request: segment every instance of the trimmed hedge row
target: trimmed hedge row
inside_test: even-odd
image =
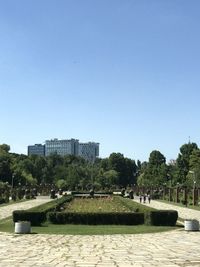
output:
[[[74,224],[103,225],[107,224],[126,225],[132,225],[147,224],[157,226],[175,226],[177,221],[178,215],[177,211],[173,210],[147,210],[145,209],[141,211],[138,207],[137,210],[138,212],[115,213],[111,212],[98,213],[68,212],[59,212],[60,208],[64,203],[69,202],[73,199],[73,196],[66,196],[61,198],[26,211],[22,210],[18,210],[13,212],[13,222],[22,221],[30,221],[32,226],[37,226],[42,224],[48,219],[51,223],[56,224]]]
[[[178,218],[178,212],[175,210],[158,210],[154,211],[150,211],[148,214],[147,212],[147,218],[146,216],[145,220],[147,223],[148,224],[156,226],[175,226]]]
[[[0,198],[0,204],[8,203],[10,201],[4,198]]]
[[[63,197],[59,199],[53,201],[30,209],[28,210],[17,210],[13,211],[13,222],[24,221],[30,221],[32,226],[38,226],[45,222],[47,219],[47,213],[54,210],[59,210],[59,209],[64,203],[69,202],[74,198],[71,196],[67,196],[69,197]]]
[[[73,200],[73,196],[64,196],[62,197],[46,203],[39,206],[34,207],[28,210],[31,211],[44,211],[46,213],[52,211],[59,211],[59,210],[63,205],[64,203],[71,202]]]
[[[177,221],[178,215],[177,211],[173,210],[158,210],[154,211],[151,211],[147,213],[140,213],[138,212],[134,213],[128,212],[130,213],[95,213],[61,212],[50,212],[46,215],[50,223],[57,224],[74,224],[101,225],[105,224],[128,225],[133,225],[146,224],[156,226],[175,226]]]
[[[46,213],[43,211],[32,211],[16,210],[17,211],[13,211],[13,220],[14,222],[23,221],[30,221],[32,226],[38,226],[45,222],[46,220]]]
[[[144,213],[113,213],[109,212],[105,213],[89,213],[67,212],[51,212],[49,213],[48,214],[48,219],[51,223],[56,224],[77,224],[98,225],[114,224],[118,225],[135,225],[144,224]]]

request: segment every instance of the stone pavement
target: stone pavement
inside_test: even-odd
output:
[[[200,236],[200,232],[187,232],[178,230],[163,233],[149,234],[125,235],[103,235],[99,236],[95,235],[91,236],[49,235],[41,235],[35,234],[23,235],[5,234],[0,232],[0,267],[7,267],[12,266],[19,267],[39,267],[65,267],[129,267],[133,266],[138,267],[175,267],[180,266],[184,267],[195,266],[200,266],[200,248],[199,244]]]
[[[65,267],[129,267],[133,266],[138,267],[181,267],[200,266],[200,232],[187,232],[182,229],[162,233],[129,235],[93,235],[89,236],[71,235],[45,235],[33,234],[23,235],[0,233],[0,267],[8,267],[12,266],[19,267]],[[152,201],[151,206],[156,205],[156,202]]]

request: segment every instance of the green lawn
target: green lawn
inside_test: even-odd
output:
[[[31,232],[37,234],[52,234],[75,235],[103,235],[110,234],[108,235],[117,234],[136,234],[153,233],[173,230],[179,228],[177,227],[152,226],[140,225],[135,226],[115,225],[74,225],[70,224],[64,225],[45,224],[41,227],[31,227]],[[11,219],[5,219],[0,222],[0,232],[7,232],[14,233],[14,224]]]

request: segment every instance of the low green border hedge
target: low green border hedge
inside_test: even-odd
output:
[[[30,221],[32,226],[38,226],[45,222],[46,220],[46,214],[43,210],[43,212],[37,211],[32,211],[16,210],[17,211],[13,211],[13,220],[14,222],[23,221]]]
[[[111,212],[103,213],[97,213],[65,212],[49,212],[47,215],[50,222],[54,224],[80,224],[95,225],[99,224],[100,225],[110,224],[123,225],[133,225],[144,224],[144,213],[109,213]]]
[[[17,210],[13,211],[13,222],[24,221],[30,221],[32,226],[38,226],[45,222],[47,219],[47,213],[51,211],[56,211],[60,209],[60,208],[64,203],[72,201],[73,197],[71,196],[66,196],[68,197],[63,197],[59,199],[44,204],[30,209],[28,210]]]
[[[175,226],[178,218],[178,212],[175,210],[157,210],[153,211],[150,211],[150,212],[146,214],[146,218],[145,219],[146,223],[155,226]]]

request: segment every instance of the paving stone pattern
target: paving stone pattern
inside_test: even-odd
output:
[[[181,267],[200,266],[200,232],[187,232],[182,229],[173,231],[161,233],[151,234],[123,235],[94,235],[90,236],[70,235],[45,235],[33,234],[23,235],[0,233],[0,267],[6,267],[10,266],[21,267],[27,266],[36,267],[40,266],[43,267],[120,267],[160,267],[164,266],[169,267],[183,266]],[[152,201],[150,205],[155,207],[156,203],[159,209],[159,203]]]

